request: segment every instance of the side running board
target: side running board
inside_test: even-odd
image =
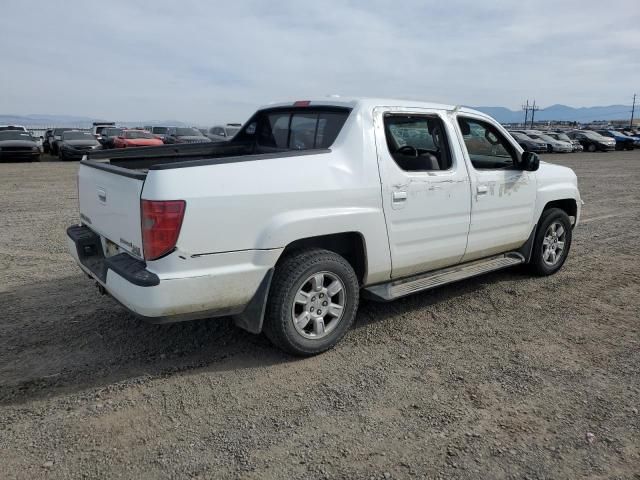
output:
[[[524,263],[525,257],[516,251],[482,259],[427,273],[415,275],[407,278],[392,281],[384,284],[380,284],[365,288],[365,294],[371,298],[379,300],[388,301],[409,295],[414,293],[431,289],[450,283],[494,271]]]

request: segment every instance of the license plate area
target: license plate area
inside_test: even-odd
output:
[[[111,257],[117,255],[122,252],[119,246],[115,243],[107,239],[105,239],[105,256],[107,257]]]

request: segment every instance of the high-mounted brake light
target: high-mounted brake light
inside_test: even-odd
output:
[[[312,101],[306,100],[302,101],[297,101],[293,103],[294,107],[308,107]]]
[[[172,251],[175,247],[180,231],[184,215],[186,204],[185,200],[163,201],[141,200],[141,216],[142,236],[144,255],[145,260],[155,260]]]

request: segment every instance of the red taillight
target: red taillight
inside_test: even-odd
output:
[[[163,201],[141,200],[142,228],[142,237],[145,260],[154,260],[168,253],[174,249],[179,235],[186,205],[186,202],[182,200],[168,201]]]
[[[304,100],[302,101],[298,101],[294,102],[293,106],[296,107],[307,107],[309,106],[311,102],[308,100]]]

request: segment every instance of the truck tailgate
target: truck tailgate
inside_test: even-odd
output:
[[[94,166],[81,162],[78,177],[78,189],[80,214],[82,222],[95,232],[116,244],[122,249],[136,257],[142,259],[142,241],[140,203],[140,199],[145,179],[145,174],[123,173],[123,169],[105,164]]]

